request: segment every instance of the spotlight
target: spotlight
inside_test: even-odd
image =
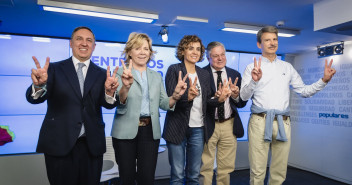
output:
[[[341,45],[337,45],[334,50],[336,54],[343,54],[344,46],[343,44],[339,44]]]
[[[321,57],[325,56],[325,48],[320,48],[318,45],[317,53],[319,57]]]
[[[168,26],[163,25],[162,27],[161,25],[161,29],[158,35],[162,37],[161,38],[164,44],[167,44],[168,42],[168,31],[169,33],[168,28]]]
[[[329,46],[325,47],[325,55],[329,56],[334,54],[334,46]]]
[[[344,46],[344,42],[342,41],[338,42],[337,42],[321,46],[317,46],[317,53],[319,58],[323,57],[327,57],[327,56],[343,54]]]

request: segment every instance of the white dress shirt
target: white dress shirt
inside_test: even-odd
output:
[[[262,73],[262,77],[257,83],[252,79],[251,72],[254,67],[254,63],[249,64],[246,68],[243,75],[241,86],[240,94],[241,98],[245,101],[252,98],[253,104],[265,109],[274,109],[282,111],[287,109],[289,107],[290,85],[291,85],[294,91],[299,94],[303,97],[311,97],[317,92],[323,89],[327,84],[320,79],[316,82],[310,85],[305,85],[300,76],[290,63],[281,60],[276,58],[272,63],[266,57],[262,57],[261,67]]]
[[[82,67],[83,76],[85,80],[87,72],[90,62],[90,59],[87,60],[82,63],[86,64]],[[72,59],[76,72],[77,72],[79,65],[78,65],[80,62],[78,59],[73,56],[72,55]]]

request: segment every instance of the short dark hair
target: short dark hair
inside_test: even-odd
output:
[[[189,44],[192,43],[199,42],[201,47],[201,53],[200,58],[198,62],[203,60],[205,51],[205,49],[204,45],[203,45],[201,40],[198,36],[194,35],[185,35],[181,40],[178,45],[176,51],[176,56],[179,61],[184,62],[184,55],[181,53],[187,49]]]
[[[211,50],[216,47],[218,46],[222,46],[226,52],[225,46],[220,42],[216,41],[215,41],[213,42],[212,42],[207,45],[206,52],[206,57],[209,58],[210,56]]]
[[[257,42],[261,44],[261,38],[264,32],[265,33],[275,33],[277,37],[278,35],[278,29],[276,27],[272,26],[266,26],[264,27],[258,31],[257,36]]]
[[[74,34],[78,31],[82,29],[85,29],[91,32],[93,36],[95,42],[95,39],[96,41],[95,36],[93,32],[89,27],[83,26],[78,26],[80,27],[76,27],[73,31],[71,35],[71,41],[73,38]]]

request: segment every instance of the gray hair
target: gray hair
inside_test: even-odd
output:
[[[213,42],[212,42],[207,45],[206,52],[206,56],[209,60],[211,50],[216,47],[218,46],[222,46],[226,52],[225,46],[220,42],[216,41],[215,41]]]

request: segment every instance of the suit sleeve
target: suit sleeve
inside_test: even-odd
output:
[[[123,105],[120,101],[119,96],[119,92],[121,88],[123,83],[122,84],[121,75],[117,74],[118,76],[118,81],[120,85],[118,87],[115,93],[116,103],[115,101],[116,109],[116,113],[119,114],[125,114],[127,112],[128,96],[127,97],[126,101]],[[133,88],[133,83],[131,87],[129,90],[132,90]]]
[[[54,83],[54,79],[55,65],[54,63],[49,64],[48,73],[47,85],[46,87],[47,91],[45,95],[43,96],[38,97],[40,98],[35,99],[31,96],[33,92],[32,91],[32,84],[29,86],[26,92],[26,98],[29,103],[34,104],[38,104],[42,103],[46,100],[47,100],[50,95],[51,91],[52,88]]]
[[[169,97],[168,97],[166,92],[165,89],[161,76],[159,76],[158,80],[160,84],[160,92],[159,107],[164,110],[170,110]]]
[[[222,104],[224,104],[224,102],[219,103],[218,97],[214,97],[215,93],[210,86],[210,83],[206,83],[205,87],[207,90],[207,106],[214,107],[216,107]],[[210,82],[211,78],[209,73],[207,70],[205,75],[208,82]]]
[[[116,103],[112,104],[108,103],[105,98],[105,84],[106,78],[105,73],[106,75],[106,71],[104,68],[103,73],[103,74],[105,77],[102,84],[103,84],[102,87],[103,85],[102,95],[100,97],[101,100],[100,101],[102,102],[102,106],[107,109],[112,109],[116,107],[120,102],[117,95],[117,92],[115,92],[115,99],[118,100],[114,102]],[[120,85],[123,83],[119,82]]]
[[[242,100],[241,96],[239,94],[239,101],[237,102],[231,98],[230,99],[230,103],[234,105],[238,108],[242,108],[246,106],[247,101]],[[234,78],[235,80],[237,76],[238,78],[237,86],[239,87],[239,90],[241,90],[241,85],[242,79],[240,73],[235,71],[235,75]]]

